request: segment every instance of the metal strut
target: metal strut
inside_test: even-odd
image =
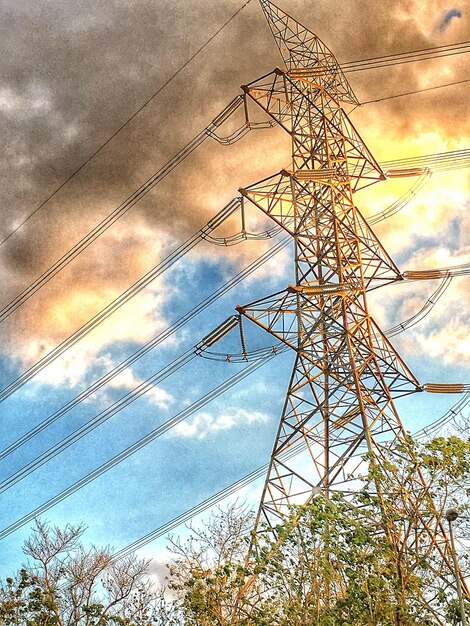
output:
[[[428,163],[390,163],[384,173],[341,105],[358,103],[333,53],[309,30],[269,0],[259,0],[285,65],[242,87],[244,93],[291,137],[292,167],[239,191],[243,196],[290,235],[294,243],[294,283],[285,290],[237,308],[238,312],[295,352],[295,359],[253,534],[252,549],[268,555],[283,542],[278,533],[279,524],[298,524],[293,506],[307,504],[319,494],[348,493],[360,487],[365,460],[374,471],[372,486],[379,503],[381,515],[380,531],[384,533],[399,558],[407,559],[400,571],[402,588],[407,589],[407,577],[413,570],[413,555],[427,554],[441,564],[437,576],[450,576],[454,568],[447,534],[394,403],[395,398],[418,391],[463,393],[467,385],[421,385],[369,313],[366,293],[376,285],[449,276],[449,269],[401,274],[353,200],[355,191],[395,176],[427,176]],[[414,468],[403,484],[396,482],[404,463]],[[305,452],[285,460],[287,452],[299,445]],[[253,582],[251,578],[240,591],[242,595]],[[468,267],[453,271],[466,274]]]

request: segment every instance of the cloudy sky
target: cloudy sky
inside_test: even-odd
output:
[[[4,0],[1,5],[0,118],[2,132],[0,241],[4,239],[127,120],[243,3],[239,1],[110,0],[106,2],[59,0]],[[255,130],[231,147],[209,140],[64,270],[2,323],[1,386],[7,385],[141,277],[247,186],[289,165],[289,145],[280,130]],[[239,87],[282,64],[257,0],[252,0],[228,26],[61,191],[0,247],[3,305],[7,304],[76,243],[201,130],[240,91]],[[277,358],[145,448],[44,514],[56,524],[86,522],[88,541],[125,546],[268,460],[293,358],[287,353]],[[51,366],[1,404],[2,448],[8,446],[188,311],[273,244],[269,242],[247,242],[228,249],[201,244]],[[75,482],[240,370],[239,365],[197,359],[150,392],[0,496],[0,525],[2,530]],[[456,5],[446,0],[351,0],[346,6],[337,0],[291,0],[280,4],[317,34],[342,62],[469,40],[468,1]],[[292,277],[287,249],[108,385],[0,463],[0,478],[5,479],[188,349],[234,311],[234,306],[283,288]],[[401,270],[439,267],[469,262],[469,170],[434,174],[417,198],[398,215],[378,225],[375,230]],[[470,130],[467,84],[358,107],[350,116],[379,161],[469,147]],[[460,382],[470,380],[468,333],[468,279],[456,279],[425,321],[393,340],[396,347],[420,381]],[[466,54],[348,75],[355,94],[363,101],[469,78]],[[417,312],[438,285],[428,282],[391,287],[371,297],[371,313],[387,329]],[[457,399],[419,394],[398,404],[407,430],[414,431],[442,415]],[[384,182],[355,197],[365,216],[384,209],[414,184],[410,181]],[[4,574],[20,566],[20,546],[28,532],[28,524],[2,540]],[[268,227],[254,211],[247,216],[252,230]],[[147,547],[146,554],[161,553],[163,542]],[[255,347],[269,343],[269,338],[252,336]],[[234,219],[222,234],[236,232],[239,226]],[[244,495],[257,500],[259,484]],[[228,134],[242,119],[237,117],[224,129]]]

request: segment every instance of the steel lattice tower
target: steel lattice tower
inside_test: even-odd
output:
[[[368,312],[366,291],[403,278],[354,202],[353,192],[385,179],[384,174],[341,105],[357,104],[357,100],[332,52],[312,33],[268,0],[259,0],[287,69],[279,69],[243,87],[244,93],[289,134],[292,142],[292,167],[242,190],[241,194],[294,238],[295,283],[285,290],[237,308],[240,313],[295,351],[296,355],[259,511],[255,535],[257,543],[276,536],[276,525],[291,515],[292,505],[308,503],[319,492],[327,497],[333,489],[346,493],[357,488],[359,474],[364,467],[364,455],[381,470],[381,481],[375,485],[381,505],[384,531],[396,547],[406,554],[416,554],[419,549],[434,551],[449,573],[453,569],[447,536],[418,467],[399,483],[385,462],[394,449],[397,463],[414,463],[414,454],[393,402],[397,397],[423,389]],[[394,508],[394,522],[389,524],[390,501]],[[410,519],[418,520],[411,529]]]

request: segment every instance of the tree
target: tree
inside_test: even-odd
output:
[[[355,494],[336,494],[326,498],[319,495],[307,506],[292,510],[292,518],[301,520],[293,525],[289,520],[277,528],[277,537],[283,538],[279,547],[273,551],[273,545],[265,545],[253,554],[248,566],[247,557],[253,515],[241,507],[235,506],[213,515],[206,526],[200,529],[191,528],[191,538],[185,542],[173,542],[175,561],[170,567],[170,583],[178,598],[186,624],[202,626],[250,625],[291,626],[380,626],[443,625],[459,623],[453,588],[454,583],[451,571],[435,580],[441,565],[430,552],[421,528],[422,519],[437,519],[450,506],[458,505],[462,513],[468,510],[468,480],[470,476],[470,442],[455,437],[434,439],[422,445],[409,441],[415,459],[397,464],[396,450],[381,462],[388,463],[387,476],[394,476],[393,484],[386,484],[378,466],[371,463],[362,490]],[[417,467],[423,475],[434,500],[434,506],[425,491],[420,502],[420,517],[403,507],[403,494],[411,486]],[[243,583],[257,571],[256,586],[250,587],[248,597]],[[381,484],[387,495],[385,510],[383,494],[377,497],[377,483]],[[413,549],[406,547],[409,536],[414,538]],[[387,528],[394,528],[396,533],[386,533]],[[462,564],[465,555],[459,554]]]
[[[82,543],[83,527],[66,526],[63,530],[38,521],[24,549],[28,562],[16,577],[8,578],[0,587],[0,626],[418,626],[456,626],[460,623],[452,574],[443,577],[438,561],[428,549],[420,527],[423,518],[436,520],[449,507],[458,506],[464,522],[454,529],[463,546],[469,545],[468,506],[470,467],[470,442],[456,437],[434,439],[419,445],[410,440],[413,461],[397,463],[399,449],[380,460],[388,464],[386,475],[382,477],[380,464],[371,463],[362,488],[357,493],[320,495],[306,506],[293,508],[292,518],[279,526],[276,535],[280,542],[259,544],[250,552],[254,514],[239,504],[215,511],[205,525],[190,528],[191,534],[186,541],[172,540],[168,579],[172,599],[168,601],[162,589],[154,590],[148,577],[148,563],[133,556],[118,559],[109,548],[84,547]],[[417,469],[423,474],[427,486],[422,495],[419,514],[403,507],[403,493],[413,486],[413,476]],[[462,550],[458,558],[465,571],[465,555]],[[407,537],[413,537],[412,550],[407,544]],[[432,493],[434,504],[426,496]],[[383,491],[379,498],[377,484]]]
[[[85,527],[68,525],[63,530],[37,520],[31,536],[26,542],[23,550],[29,560],[16,577],[7,579],[0,587],[0,626],[134,626],[177,625],[176,616],[170,604],[166,602],[161,592],[154,592],[148,579],[148,562],[132,556],[116,559],[109,548],[92,547],[86,550],[81,541]]]
[[[240,595],[240,591],[246,578],[254,572],[246,566],[246,559],[250,537],[254,522],[254,514],[236,503],[224,510],[219,508],[210,517],[209,521],[199,528],[190,525],[191,536],[184,542],[172,539],[170,549],[173,559],[169,566],[169,586],[177,596],[185,626],[244,626],[250,624],[260,624],[260,588],[257,584],[251,589],[249,595]]]

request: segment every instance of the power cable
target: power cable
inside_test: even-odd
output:
[[[14,234],[36,213],[46,204],[69,182],[96,156],[149,104],[164,90],[166,86],[176,78],[220,33],[252,0],[247,0],[217,31],[206,40],[204,44],[191,55],[185,63],[178,68],[157,90],[153,95],[149,98],[95,151],[63,182],[13,230],[0,242],[0,247]]]
[[[470,392],[468,392],[442,416],[439,419],[432,422],[427,426],[422,428],[414,434],[414,438],[421,439],[432,437],[437,434],[441,434],[443,426],[454,420],[470,402]]]
[[[107,421],[122,410],[147,393],[157,385],[187,364],[196,356],[195,349],[191,348],[179,357],[144,381],[115,402],[58,442],[7,478],[0,482],[0,493],[6,491],[32,473],[37,469],[54,458]]]
[[[3,389],[0,393],[0,403],[8,397],[41,371],[47,366],[90,332],[164,272],[193,248],[206,236],[240,207],[240,199],[236,198],[227,204],[221,211],[196,233],[177,248],[166,258],[148,272],[76,331]]]
[[[135,352],[96,381],[90,386],[33,428],[0,452],[0,460],[8,456],[59,419],[79,404],[101,388],[151,350],[163,342],[202,311],[213,303],[283,249],[290,243],[290,237],[284,237],[269,250],[234,276],[210,295],[157,335]]]
[[[462,84],[470,82],[470,79],[466,79],[462,80],[429,87],[425,88],[418,89],[411,91],[387,96],[371,100],[359,102],[359,106],[361,106],[372,103],[376,103],[406,96],[418,94],[443,88]]]
[[[0,533],[1,540],[65,499],[109,470],[153,441],[201,408],[241,381],[274,357],[275,352],[264,359],[250,364],[191,405],[116,455],[81,479],[77,481],[61,492],[5,528]],[[276,354],[280,354],[284,350],[280,349]]]
[[[6,319],[70,263],[74,259],[98,238],[173,170],[178,165],[198,147],[209,136],[214,136],[214,130],[236,111],[242,102],[242,96],[237,96],[224,110],[221,114],[174,157],[149,179],[136,191],[104,219],[81,240],[21,292],[11,301],[0,310],[0,323]],[[467,167],[467,164],[459,164],[460,167]],[[447,169],[452,168],[452,164],[448,164]],[[382,99],[378,99],[370,102],[377,102]],[[396,96],[389,96],[387,99]]]
[[[168,533],[184,523],[215,505],[266,475],[269,467],[269,462],[248,474],[184,512],[117,551],[112,558],[116,560],[124,557]],[[463,397],[443,416],[426,427],[413,434],[413,439],[422,439],[441,431],[442,427],[452,419],[470,403],[470,392]],[[292,447],[289,459],[301,451],[299,445]]]
[[[247,0],[244,5],[233,14],[194,54],[139,108],[92,154],[62,183],[16,227],[0,242],[0,246],[4,244],[8,239],[26,224],[29,219],[41,209],[97,155],[171,82],[232,20],[248,5],[251,0]],[[387,65],[373,65],[382,62],[387,63],[387,59],[397,60],[414,54],[417,58],[414,60],[428,60],[419,58],[423,52],[428,51],[428,54],[432,54],[434,50],[435,55],[428,58],[440,58],[440,54],[450,50],[457,50],[462,49],[462,51],[457,53],[463,53],[469,50],[463,49],[470,42],[462,42],[454,45],[429,48],[415,51],[400,53],[356,61],[348,62],[341,64],[341,68],[346,72],[359,71],[362,69],[374,69],[374,67],[383,67]]]
[[[158,265],[151,270],[95,316],[11,383],[0,392],[0,403],[8,397],[65,352],[140,291],[186,253],[221,223],[225,219],[238,208],[238,198],[230,203],[201,229]],[[405,165],[410,166],[410,162],[424,162],[428,165],[438,159],[442,160],[442,155],[427,155],[420,157],[396,161],[385,162],[385,166],[392,165]],[[426,275],[419,273],[423,279],[434,278],[439,278],[443,276],[443,272],[452,271],[454,275],[464,275],[468,273],[467,266],[462,266],[463,269],[457,272],[457,268],[446,268],[439,270],[429,270],[435,274],[430,276],[428,269]],[[411,279],[417,279],[417,274],[408,272],[406,278]],[[451,154],[468,154],[470,150],[461,150]]]
[[[387,55],[383,55],[376,57],[372,57],[341,63],[341,67],[356,66],[363,64],[368,64],[376,61],[381,62],[387,59],[391,59],[395,60],[397,58],[413,55],[420,55],[429,53],[440,52],[438,51],[446,52],[454,48],[466,47],[470,46],[470,41],[464,41],[462,42],[457,42],[453,44],[424,48],[408,51],[395,53]]]
[[[426,53],[404,53],[393,58],[385,57],[381,59],[370,59],[369,61],[341,64],[342,73],[349,73],[372,69],[381,69],[399,65],[403,65],[420,61],[433,60],[468,53],[470,50],[470,42],[463,42],[456,47],[449,46],[441,50],[437,50]]]
[[[116,414],[185,365],[198,353],[191,349],[155,374],[83,425],[64,438],[0,483],[0,493],[4,492],[47,462],[55,457]],[[443,280],[437,289],[418,312],[410,318],[384,332],[389,337],[394,336],[415,325],[427,315],[447,289],[452,279],[451,269],[448,268]],[[54,414],[22,438],[21,443],[16,442],[4,451],[0,458],[4,458],[8,454],[63,415],[96,390],[96,386],[92,385],[91,387]],[[272,350],[272,346],[254,352],[252,357],[257,358],[268,356]],[[226,360],[229,355],[208,352],[206,357]],[[462,265],[452,268],[457,272],[465,270],[470,273],[470,265]],[[244,351],[239,360],[248,361],[248,355]],[[148,351],[147,344],[142,350]],[[108,381],[113,377],[108,377]]]
[[[194,317],[261,266],[289,244],[290,238],[285,236],[283,239],[253,262],[238,273],[204,300],[127,358],[43,421],[4,449],[0,451],[0,460],[8,456],[59,419],[95,392],[104,386],[131,365],[165,340]],[[387,330],[385,335],[392,336],[400,333],[421,321],[435,305],[447,288],[452,276],[447,273],[443,281],[421,309],[409,319]],[[390,210],[385,210],[379,216],[381,220],[390,216]],[[454,267],[454,272],[459,272],[468,269],[467,265]],[[388,208],[396,209],[396,202]]]
[[[399,212],[412,201],[430,179],[432,173],[430,169],[425,168],[411,188],[408,190],[399,198],[385,209],[368,217],[366,221],[371,226],[381,222]]]
[[[116,464],[148,443],[183,419],[197,410],[232,386],[254,369],[256,369],[275,356],[276,352],[272,352],[261,360],[252,364],[218,387],[189,407],[175,416],[112,459],[76,483],[2,531],[0,535],[1,539],[63,499],[112,467]],[[421,388],[432,393],[457,393],[468,392],[469,385],[457,384],[439,384],[427,383]],[[174,365],[178,366],[180,359],[181,363],[178,368],[184,365],[183,359],[192,358],[191,350],[180,357],[177,361],[166,368],[165,375],[169,375],[170,368]],[[162,376],[163,370],[144,383],[139,388],[147,388],[155,384],[155,376]],[[116,403],[105,411],[113,410],[117,412],[124,407],[115,408]],[[85,433],[82,429],[78,429],[81,438]],[[71,445],[70,440],[66,440],[66,448]],[[85,425],[88,433],[92,424]],[[277,353],[285,351],[286,347],[282,347]],[[126,396],[126,398],[135,392],[135,390]],[[41,464],[46,461],[41,459]],[[5,489],[2,483],[2,491]]]
[[[170,172],[207,137],[207,127],[181,151],[123,203],[84,238],[4,307],[0,311],[0,323],[7,319],[10,315],[71,262],[77,256],[100,236],[132,206]],[[423,155],[419,157],[383,162],[382,167],[388,169],[407,166],[424,167],[429,167],[434,171],[440,171],[468,167],[470,163],[470,150],[461,150],[447,153],[439,153],[435,155]],[[227,115],[231,115],[243,101],[239,98],[233,100],[227,108],[223,111],[219,117],[214,119],[212,124],[217,124]]]
[[[455,170],[470,167],[470,149],[462,149],[454,151],[438,153],[385,161],[381,162],[381,166],[387,176],[392,178],[394,174],[400,176],[400,170],[410,170],[410,174],[413,175],[423,173],[418,171],[413,172],[412,170],[423,170],[428,169],[432,172]]]
[[[446,275],[439,284],[438,288],[433,293],[426,301],[422,308],[415,314],[406,320],[386,330],[384,334],[388,337],[393,337],[414,326],[424,319],[430,312],[444,294],[452,280],[452,275]]]
[[[403,272],[402,277],[406,280],[426,280],[450,277],[466,276],[470,274],[470,263],[460,265],[443,267],[443,268],[420,270],[410,270]]]
[[[243,101],[242,96],[237,96],[209,125],[194,138],[176,155],[154,174],[137,190],[122,203],[67,252],[0,311],[0,322],[4,321],[9,315],[28,300],[34,294],[69,264],[74,259],[105,232],[131,208],[147,194],[172,171],[179,164],[207,139],[208,132],[219,126],[239,108]]]
[[[217,504],[227,497],[239,491],[246,486],[263,477],[268,470],[270,464],[265,464],[242,478],[238,480],[174,518],[148,533],[148,534],[136,540],[132,543],[118,551],[113,555],[113,560],[117,560],[126,556],[169,532],[199,514],[211,507]]]

